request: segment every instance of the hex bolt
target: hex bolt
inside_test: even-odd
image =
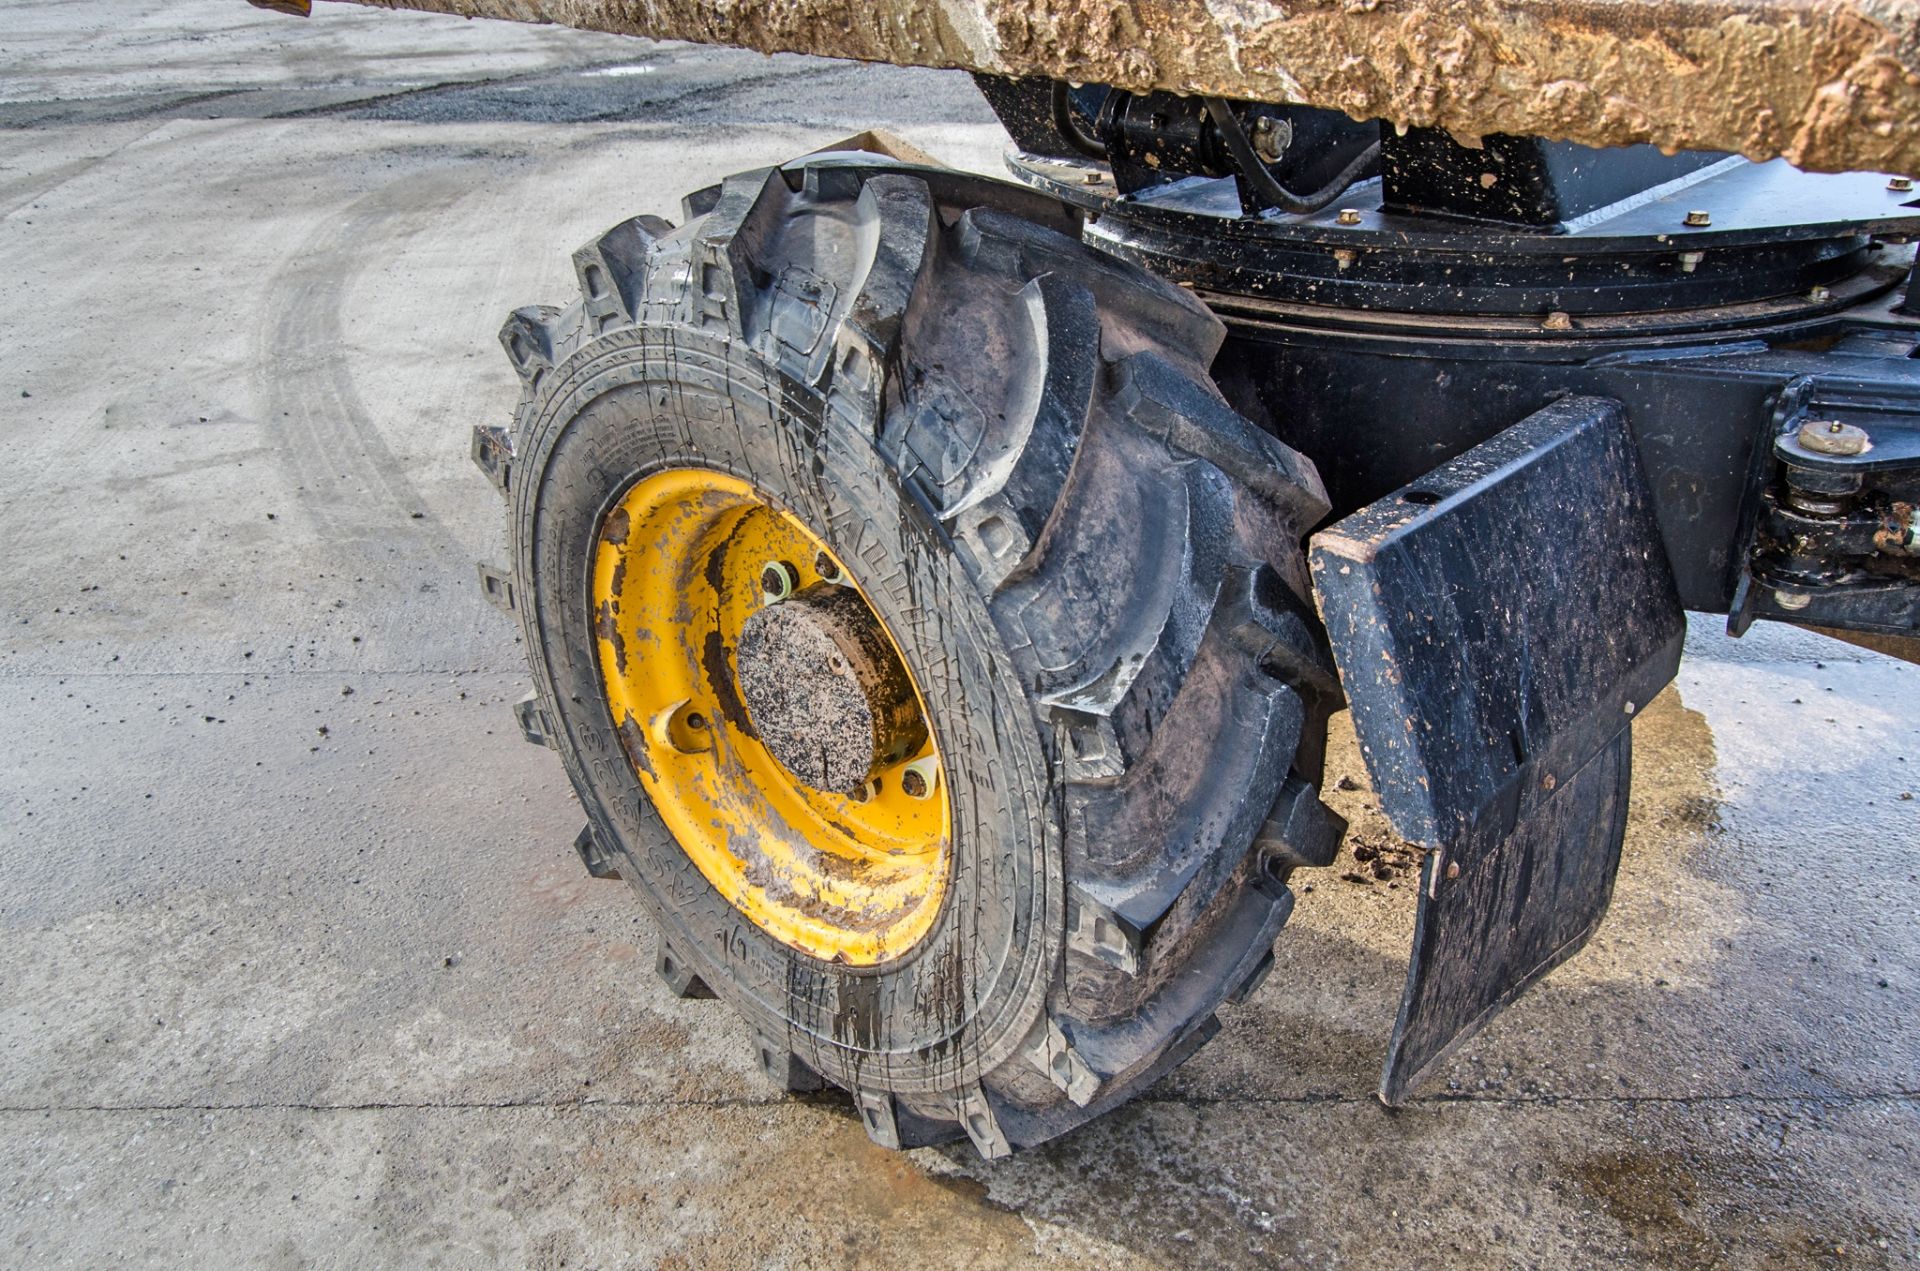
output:
[[[938,764],[934,756],[928,755],[907,765],[900,778],[902,792],[915,800],[929,798],[938,779]]]
[[[1807,294],[1810,301],[1814,303],[1826,303],[1831,297],[1831,293],[1829,288],[1823,285],[1815,285],[1809,289]]]
[[[1546,315],[1541,324],[1543,329],[1557,331],[1572,331],[1575,325],[1572,318],[1567,312],[1555,311]]]
[[[841,571],[839,566],[828,553],[823,550],[817,553],[815,560],[815,571],[822,580],[830,582],[837,581],[840,577]]]
[[[1250,136],[1255,152],[1265,163],[1272,164],[1278,162],[1284,155],[1292,140],[1292,124],[1271,116],[1260,116],[1253,121],[1250,131]]]
[[[1894,176],[1887,181],[1887,189],[1896,192],[1907,192],[1913,190],[1913,182],[1911,178],[1903,176]]]
[[[789,597],[796,588],[797,579],[793,567],[784,561],[770,561],[763,566],[760,577],[762,593],[767,603],[776,603]]]
[[[1359,210],[1352,208],[1343,208],[1338,212],[1337,221],[1339,225],[1350,226],[1361,224],[1361,214]]]
[[[1697,251],[1682,252],[1678,258],[1682,273],[1693,273],[1704,258],[1704,253]]]
[[[1459,878],[1461,874],[1461,868],[1457,861],[1448,863],[1445,870],[1445,876],[1450,880]]]
[[[1777,589],[1774,593],[1774,601],[1780,609],[1788,611],[1797,611],[1804,610],[1810,603],[1811,597],[1806,594]]]
[[[1685,213],[1684,224],[1689,227],[1706,227],[1711,225],[1711,214],[1705,210],[1692,210]]]
[[[1819,454],[1847,457],[1860,455],[1870,447],[1870,437],[1864,430],[1837,420],[1806,420],[1799,428],[1796,439],[1802,448]]]

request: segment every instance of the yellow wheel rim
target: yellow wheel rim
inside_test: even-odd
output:
[[[705,469],[671,469],[637,481],[601,523],[593,563],[593,613],[599,664],[614,722],[634,771],[678,844],[708,881],[751,922],[784,944],[822,960],[867,967],[899,957],[926,935],[937,916],[950,871],[951,818],[947,787],[917,681],[903,671],[924,740],[915,749],[875,759],[870,783],[851,791],[815,789],[795,776],[761,738],[739,684],[742,630],[760,609],[789,595],[823,595],[822,587],[846,587],[868,600],[843,563],[803,524],[743,480]],[[899,645],[867,604],[864,612],[897,659]]]

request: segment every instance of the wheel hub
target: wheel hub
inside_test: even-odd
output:
[[[862,793],[877,774],[909,757],[927,741],[927,730],[910,680],[885,633],[859,594],[850,588],[823,581],[757,611],[744,624],[736,656],[739,688],[763,745],[793,777],[818,790]]]

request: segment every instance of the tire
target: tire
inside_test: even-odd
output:
[[[509,494],[514,588],[537,694],[521,711],[528,736],[555,746],[591,820],[581,851],[618,869],[658,917],[660,972],[681,995],[718,995],[746,1017],[767,1073],[786,1089],[845,1088],[877,1142],[905,1148],[968,1136],[987,1158],[1050,1139],[1133,1097],[1217,1032],[1216,1007],[1244,996],[1269,969],[1294,867],[1329,864],[1344,826],[1317,798],[1327,715],[1339,704],[1337,682],[1309,597],[1301,539],[1328,508],[1311,463],[1230,410],[1206,374],[1224,331],[1191,295],[1079,243],[1077,214],[1017,186],[933,170],[843,161],[741,174],[689,198],[684,226],[640,216],[577,251],[582,296],[568,307],[517,310],[501,335],[525,388],[510,435],[482,429],[474,453]],[[929,933],[903,955],[870,968],[823,962],[773,938],[735,909],[679,849],[627,761],[598,671],[589,559],[608,507],[644,473],[690,465],[740,477],[811,527],[864,578],[868,598],[920,685],[950,773],[952,875]]]

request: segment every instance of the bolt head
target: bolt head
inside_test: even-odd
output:
[[[837,581],[840,577],[840,567],[827,552],[822,551],[816,554],[815,565],[815,570],[819,577],[826,581]]]
[[[1893,176],[1887,183],[1887,190],[1898,192],[1906,192],[1913,190],[1913,182],[1911,178],[1903,176]]]
[[[1271,116],[1260,116],[1253,121],[1250,131],[1250,137],[1256,154],[1265,162],[1270,164],[1278,162],[1284,155],[1292,139],[1292,130],[1290,125]]]
[[[1815,285],[1808,291],[1808,299],[1815,303],[1823,303],[1831,299],[1831,293],[1829,288],[1823,285]]]
[[[900,786],[902,793],[916,800],[929,798],[938,779],[937,756],[927,755],[906,765],[900,776]]]
[[[1704,210],[1691,210],[1686,213],[1684,220],[1685,225],[1691,227],[1705,227],[1711,225],[1711,214]]]
[[[1807,420],[1801,425],[1796,439],[1802,448],[1819,454],[1843,457],[1857,456],[1870,448],[1870,437],[1864,430],[1837,420]]]
[[[1351,208],[1343,208],[1338,212],[1337,219],[1338,224],[1349,226],[1361,224],[1361,214],[1359,210]]]
[[[1797,611],[1805,609],[1810,603],[1811,597],[1806,594],[1777,589],[1774,593],[1774,602],[1780,609],[1788,611]]]
[[[795,590],[796,576],[792,566],[783,561],[772,561],[764,565],[759,579],[764,598],[770,603],[784,600]]]

